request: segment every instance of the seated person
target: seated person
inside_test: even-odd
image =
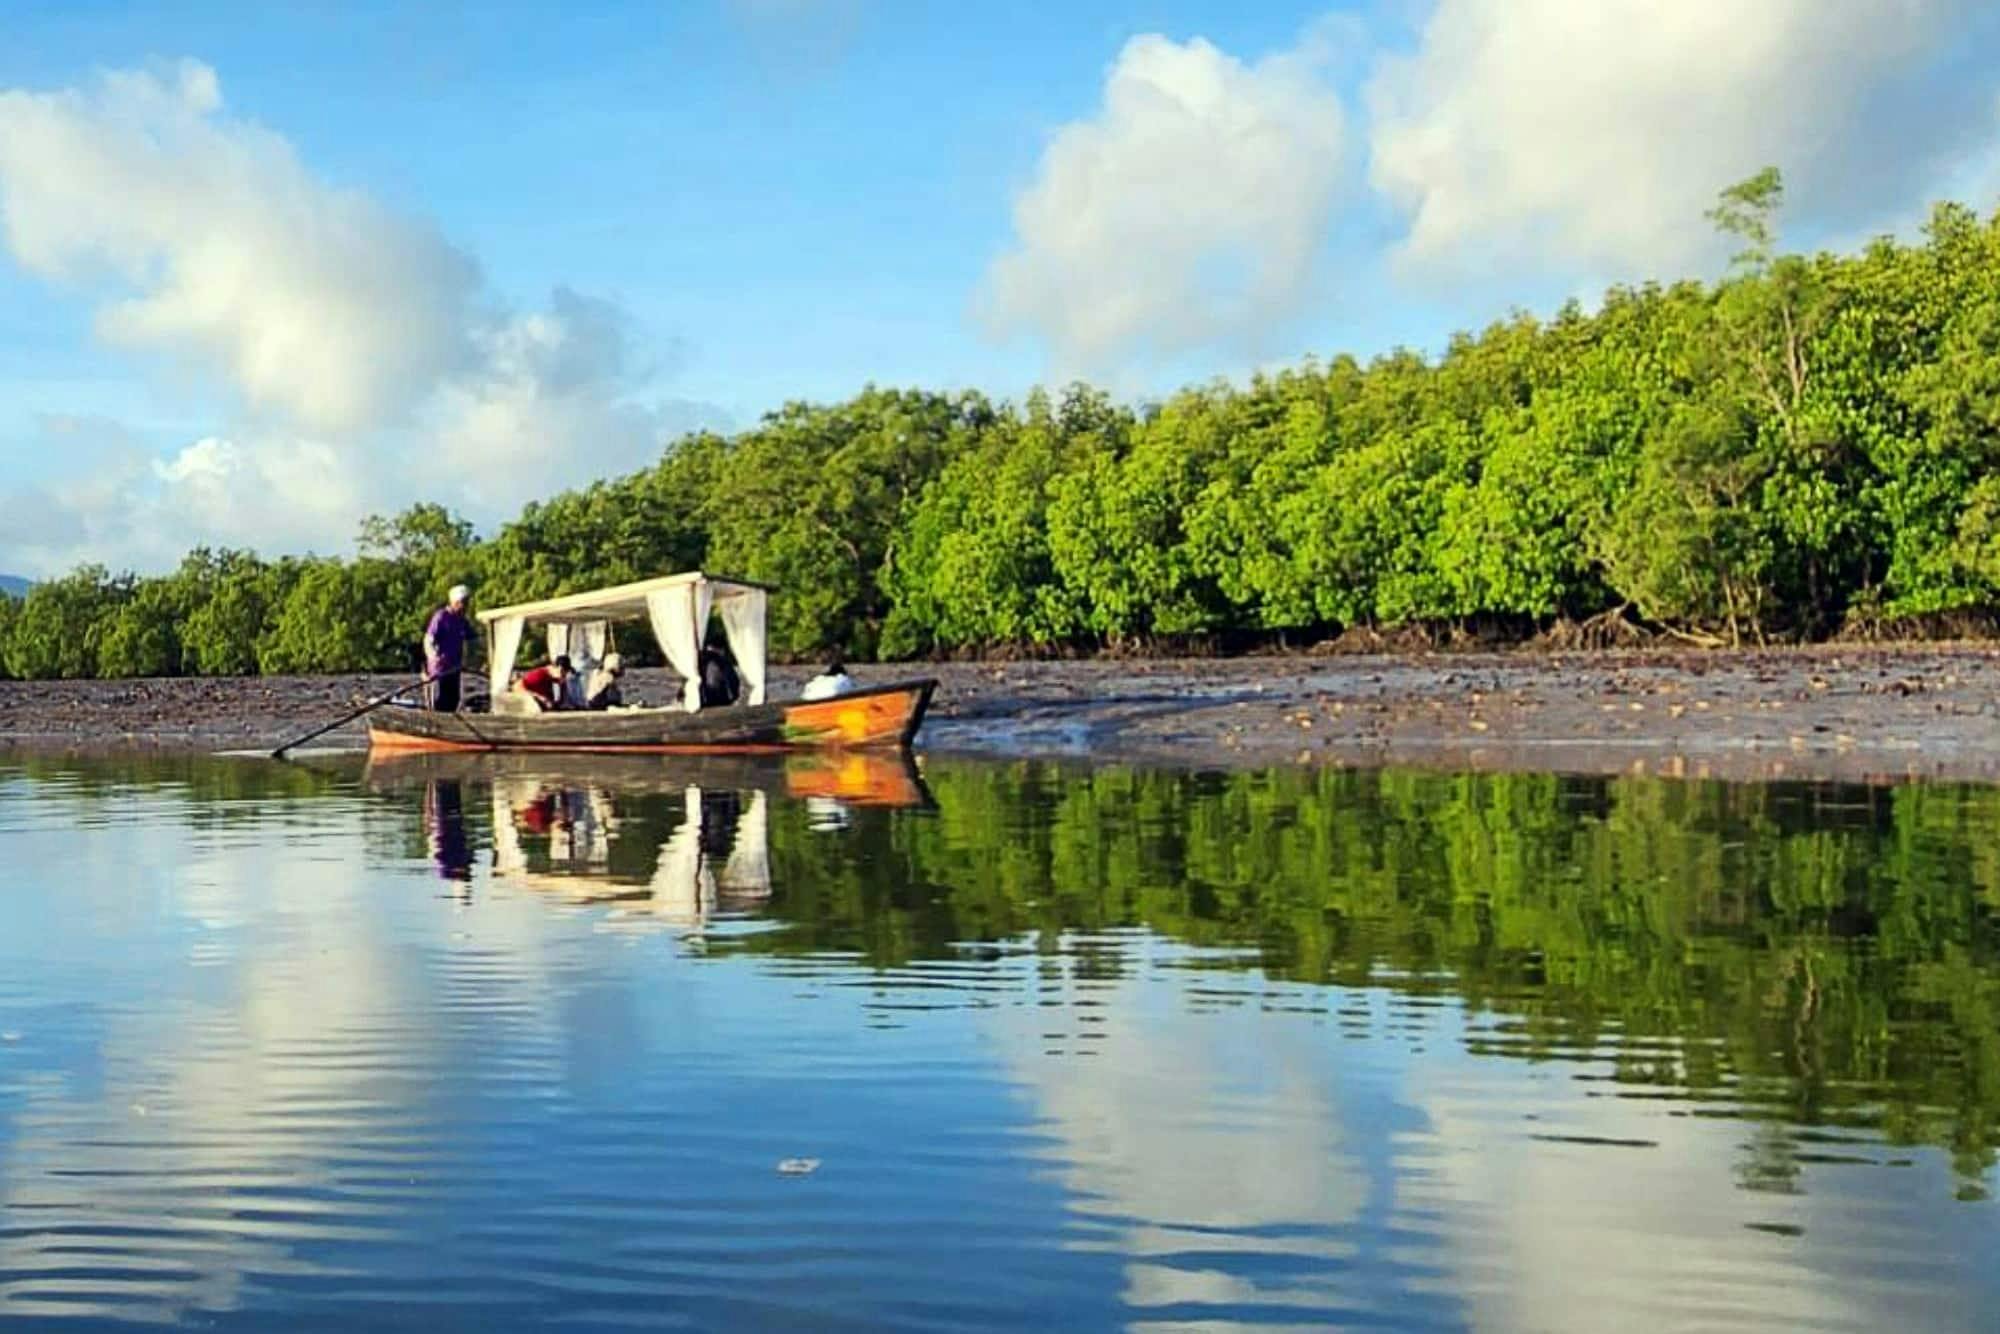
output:
[[[571,674],[571,660],[564,654],[548,664],[524,674],[516,684],[516,689],[534,698],[543,711],[561,709],[563,700],[565,683]]]
[[[592,710],[602,710],[621,706],[623,702],[620,681],[623,675],[622,658],[617,652],[607,654],[599,666],[592,671],[586,683],[584,695],[584,708]]]
[[[741,692],[741,682],[736,663],[726,641],[719,638],[710,640],[703,648],[700,657],[700,701],[703,708],[724,707],[736,704]]]
[[[823,700],[851,692],[857,688],[855,680],[846,673],[843,662],[836,658],[823,672],[810,679],[802,689],[801,699],[807,701]]]

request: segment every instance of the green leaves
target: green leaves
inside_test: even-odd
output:
[[[132,597],[132,582],[129,578],[113,579],[103,567],[87,565],[62,578],[37,583],[12,615],[2,659],[9,674],[20,679],[82,678],[98,675],[98,648],[120,606]]]
[[[650,468],[538,500],[482,541],[463,518],[428,502],[362,524],[358,559],[260,561],[249,553],[196,550],[173,574],[139,581],[88,568],[0,608],[0,671],[29,676],[398,668],[445,587],[468,581],[487,607],[697,567],[774,583],[770,646],[781,658],[1089,648],[1174,637],[1329,633],[1361,623],[1586,617],[1621,605],[1688,636],[1735,639],[1828,634],[1859,608],[1873,618],[1962,609],[2000,600],[2000,223],[1940,204],[1916,246],[1882,237],[1852,257],[1779,255],[1780,175],[1770,169],[1723,191],[1709,219],[1747,247],[1728,281],[1612,288],[1593,312],[1572,301],[1546,323],[1521,313],[1454,340],[1438,359],[1399,349],[1366,364],[1349,357],[1188,389],[1137,411],[1084,384],[996,406],[978,394],[868,388],[840,404],[790,403],[732,438],[700,433],[673,443]]]
[[[1716,206],[1704,215],[1720,230],[1741,240],[1746,248],[1734,257],[1735,264],[1758,268],[1767,265],[1777,241],[1776,216],[1783,202],[1782,176],[1778,168],[1772,165],[1721,192]]]

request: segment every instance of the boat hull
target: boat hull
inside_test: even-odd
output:
[[[862,749],[907,746],[917,732],[937,682],[927,678],[864,689],[823,701],[791,701],[705,710],[692,715],[676,709],[643,709],[597,712],[553,712],[527,716],[434,712],[410,708],[383,709],[370,716],[370,746],[379,751],[549,751],[580,753],[754,753],[809,749]]]

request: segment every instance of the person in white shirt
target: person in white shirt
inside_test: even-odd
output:
[[[841,661],[835,660],[821,673],[808,681],[801,692],[801,699],[805,701],[825,700],[854,691],[857,687],[855,680],[847,674]]]

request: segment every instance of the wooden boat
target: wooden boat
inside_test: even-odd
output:
[[[861,689],[823,700],[770,702],[765,697],[765,613],[768,590],[759,585],[693,572],[478,613],[487,633],[491,711],[442,713],[411,707],[385,707],[370,715],[370,749],[386,751],[521,751],[702,753],[756,753],[808,748],[860,749],[906,746],[914,739],[937,683],[931,679],[916,679]],[[681,706],[545,712],[512,687],[512,668],[527,626],[547,627],[552,653],[568,653],[581,677],[610,650],[613,625],[633,621],[649,623],[669,663],[685,679]],[[711,610],[723,620],[745,689],[744,704],[702,709],[697,684],[698,660]]]

